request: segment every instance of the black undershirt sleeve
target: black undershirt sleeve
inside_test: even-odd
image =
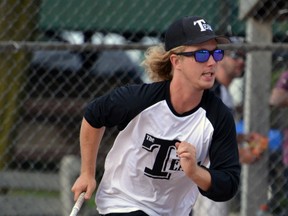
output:
[[[215,106],[209,106],[215,109],[208,113],[212,113],[209,117],[215,129],[213,136],[212,142],[209,150],[210,166],[207,170],[210,172],[212,179],[212,185],[209,191],[203,191],[200,189],[201,194],[215,201],[226,201],[232,198],[237,192],[239,187],[241,166],[240,167],[238,146],[236,136],[235,122],[232,114],[228,108],[224,105],[220,99],[216,99],[216,103],[214,100],[214,104],[219,104]]]
[[[158,82],[160,83],[145,84],[133,85],[129,85],[118,88],[109,93],[95,99],[90,103],[88,105],[85,111],[84,117],[88,122],[92,126],[96,128],[103,127],[101,126],[110,127],[117,126],[120,131],[137,115],[142,111],[153,104],[161,100],[165,99],[168,83],[166,82]]]

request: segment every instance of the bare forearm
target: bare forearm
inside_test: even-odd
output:
[[[211,184],[212,179],[210,174],[209,171],[202,167],[197,165],[196,156],[196,147],[191,144],[184,141],[185,142],[178,142],[176,143],[177,153],[180,159],[180,163],[183,170],[188,177],[200,188],[204,191],[206,191],[210,189],[212,182]]]
[[[90,199],[92,194],[96,187],[95,173],[96,171],[96,163],[99,146],[103,136],[106,127],[98,128],[94,128],[83,118],[81,126],[80,135],[81,162],[81,171],[80,175],[75,182],[71,190],[74,192],[74,200],[76,200],[83,191],[87,192],[85,193],[85,199]]]
[[[209,171],[204,168],[200,166],[197,166],[196,170],[192,175],[190,178],[196,183],[198,187],[202,189],[204,191],[208,191],[211,186],[212,182],[210,173],[209,172]]]
[[[103,136],[105,129],[104,127],[100,128],[93,128],[83,117],[83,119],[80,132],[80,138],[81,158],[81,174],[85,174],[91,176],[95,176],[96,168],[96,163],[99,146]]]
[[[269,100],[270,105],[274,106],[283,107],[287,107],[288,105],[288,92],[286,90],[279,88],[274,88],[272,91],[270,98],[270,102]]]

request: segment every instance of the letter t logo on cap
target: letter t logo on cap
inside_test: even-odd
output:
[[[197,25],[198,24],[202,33],[202,31],[211,30],[212,32],[212,29],[210,25],[208,23],[207,25],[204,19],[199,19],[201,20],[194,21],[194,23],[192,24]]]
[[[203,25],[204,22],[205,24],[205,20],[203,19],[195,21],[194,20],[194,25],[198,24],[200,28],[201,31],[206,31],[206,29]]]

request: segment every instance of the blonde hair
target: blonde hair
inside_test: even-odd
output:
[[[184,50],[183,46],[175,48],[169,51],[165,51],[163,44],[153,46],[147,49],[145,53],[145,58],[141,65],[143,66],[147,73],[149,77],[152,81],[156,81],[171,80],[173,76],[172,63],[171,65],[170,58],[171,54],[178,52],[180,52]]]

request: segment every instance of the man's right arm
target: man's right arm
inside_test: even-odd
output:
[[[288,71],[286,71],[281,74],[276,84],[272,90],[269,103],[271,104],[269,105],[280,107],[288,107]]]
[[[105,127],[99,128],[94,128],[87,122],[85,118],[83,118],[80,131],[80,139],[81,161],[81,170],[80,175],[74,184],[72,190],[74,193],[74,200],[78,200],[77,199],[81,192],[86,191],[85,199],[90,199],[92,194],[96,187],[95,172],[96,174],[96,164],[98,151],[103,135],[105,131]]]
[[[287,107],[288,105],[288,91],[287,91],[284,89],[275,87],[272,91],[270,98],[270,102],[269,100],[270,105],[280,107]]]

